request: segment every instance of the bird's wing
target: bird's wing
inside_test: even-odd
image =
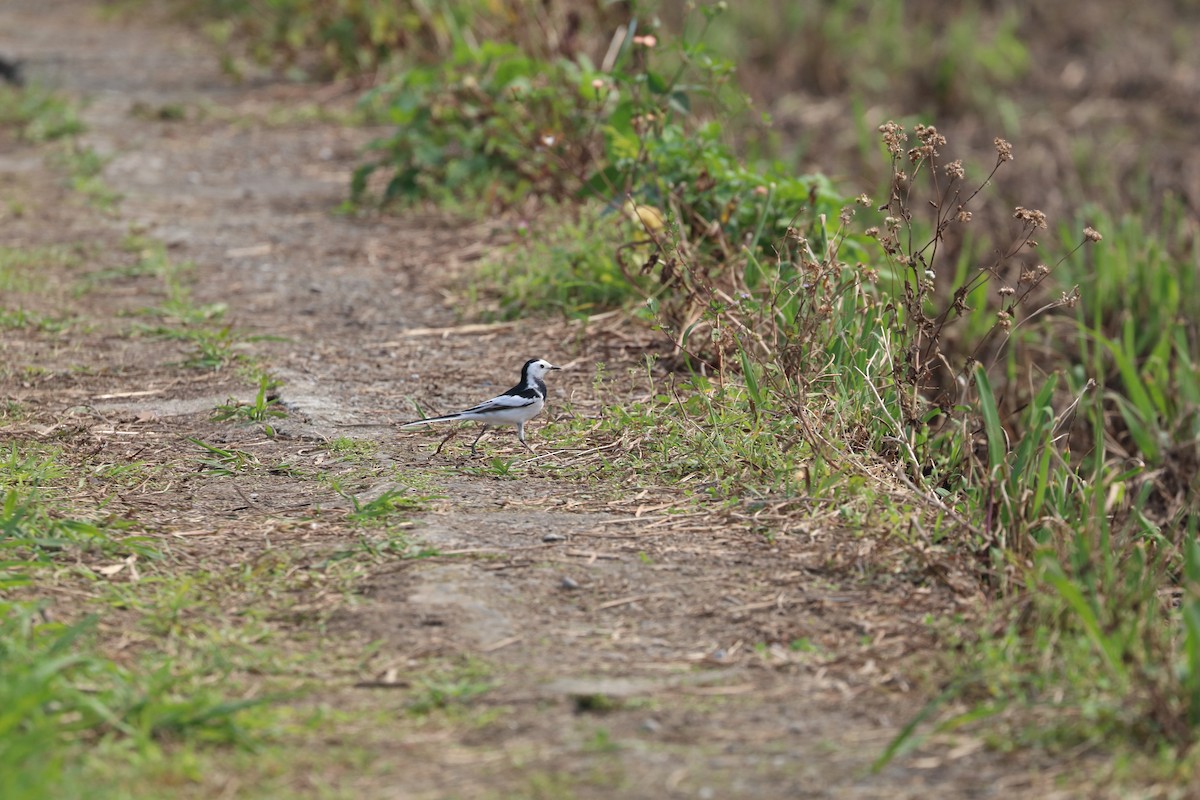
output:
[[[472,407],[458,412],[424,419],[402,424],[401,428],[417,427],[428,424],[466,418],[470,415],[496,413],[529,407],[545,399],[535,389],[525,388],[519,389],[515,389]]]
[[[530,406],[534,404],[541,398],[536,395],[526,396],[510,394],[504,394],[479,404],[460,413],[460,414],[485,413],[516,409]]]

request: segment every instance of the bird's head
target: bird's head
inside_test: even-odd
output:
[[[522,371],[524,380],[543,380],[548,371],[561,369],[559,368],[542,359],[531,359],[525,363]]]

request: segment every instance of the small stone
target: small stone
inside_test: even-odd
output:
[[[580,584],[570,577],[564,576],[561,580],[560,584],[561,588],[568,590],[575,590],[580,588]]]
[[[661,729],[661,724],[655,718],[646,718],[641,724],[641,729],[646,732],[651,734],[658,733]]]
[[[560,533],[546,533],[542,538],[542,542],[554,542],[565,541],[566,537]]]

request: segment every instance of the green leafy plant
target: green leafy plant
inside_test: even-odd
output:
[[[261,423],[268,436],[274,436],[274,429],[268,421],[288,416],[275,391],[282,384],[265,373],[259,376],[259,387],[254,402],[249,404],[241,403],[231,398],[213,411],[213,419],[219,421],[236,420],[248,423]]]
[[[597,138],[585,134],[596,125],[604,100],[590,85],[593,72],[566,60],[548,62],[529,56],[514,45],[485,42],[476,47],[460,46],[447,64],[407,70],[381,89],[389,97],[390,121],[397,126],[394,135],[373,145],[383,157],[358,169],[352,184],[353,200],[363,200],[371,174],[383,166],[390,174],[382,200],[447,199],[481,193],[485,205],[508,202],[531,192],[552,197],[569,195],[579,185],[579,178],[565,162],[584,168],[596,158]]]
[[[397,131],[373,145],[384,154],[359,168],[352,183],[352,198],[360,202],[367,194],[371,175],[382,168],[389,176],[382,194],[384,201],[474,197],[486,206],[508,205],[529,195],[559,199],[583,195],[601,197],[620,206],[637,177],[630,171],[643,145],[691,113],[694,95],[716,95],[726,83],[732,67],[708,54],[701,43],[704,32],[671,40],[670,52],[658,57],[659,39],[652,33],[640,33],[637,19],[620,26],[603,64],[597,65],[580,53],[571,58],[551,56],[533,41],[512,42],[457,40],[449,62],[405,71],[370,95],[373,102],[385,97]],[[707,22],[721,12],[715,5],[702,10]]]

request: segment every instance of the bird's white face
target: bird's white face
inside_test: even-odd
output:
[[[559,367],[555,366],[544,360],[539,359],[530,364],[528,374],[532,379],[542,380],[549,371],[560,369]]]

